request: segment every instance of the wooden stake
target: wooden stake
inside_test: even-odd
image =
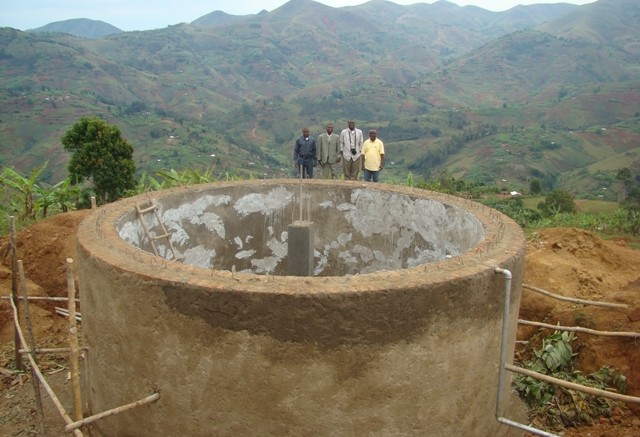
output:
[[[73,260],[67,257],[67,273],[68,295],[69,327],[70,363],[71,378],[74,406],[74,418],[76,422],[83,419],[80,387],[79,364],[79,352],[77,330],[75,295],[75,290],[72,263],[73,265]]]
[[[35,372],[39,381],[40,381],[65,422],[67,424],[75,423],[71,419],[53,390],[51,388],[42,374],[31,353],[30,352],[27,356],[31,364],[32,368]],[[26,345],[27,344],[19,324],[19,317],[17,307],[11,299],[12,310],[13,308],[14,319],[20,339],[21,343]],[[76,428],[73,432],[75,437],[82,437],[83,435],[81,431]]]
[[[22,261],[23,260],[18,260],[18,266],[20,278],[20,283],[24,301],[24,307],[25,319],[27,326],[29,337],[29,347],[32,352],[35,348],[35,341],[30,316],[29,305],[27,295],[26,283]],[[33,366],[31,368],[32,381],[34,388],[34,392],[38,410],[39,434],[43,436],[45,435],[44,421],[44,414],[40,390],[40,385]],[[34,354],[30,351],[30,355],[35,363],[37,364]]]
[[[11,236],[10,235],[11,257],[12,283],[12,294],[11,298],[14,305],[18,308],[19,304],[17,282],[18,282],[16,246],[16,240],[15,217],[10,215],[9,220]],[[15,360],[15,366],[17,371],[24,371],[24,366],[21,355],[19,353],[19,349],[21,348],[20,339],[18,332],[19,327],[15,325],[14,330]]]

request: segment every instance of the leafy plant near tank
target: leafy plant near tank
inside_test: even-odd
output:
[[[81,187],[71,184],[70,177],[54,185],[45,184],[41,180],[41,176],[46,169],[46,163],[40,167],[31,170],[28,176],[23,175],[11,167],[4,168],[0,173],[0,233],[5,231],[8,216],[16,217],[18,229],[29,225],[36,221],[61,212],[66,212],[77,208],[86,197],[88,205],[88,192]]]
[[[609,417],[617,409],[625,406],[611,399],[595,396],[565,388],[524,375],[517,375],[513,384],[517,392],[530,408],[530,420],[533,425],[542,429],[560,430],[564,428],[588,424],[598,417]],[[556,332],[543,339],[540,348],[532,351],[532,357],[519,365],[524,368],[567,381],[594,388],[622,393],[626,393],[626,377],[616,369],[605,366],[587,376],[575,369],[577,353],[573,352],[572,343],[576,338],[572,332]]]

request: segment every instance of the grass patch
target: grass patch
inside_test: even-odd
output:
[[[575,201],[578,211],[592,214],[597,215],[614,213],[620,206],[617,202],[606,201],[598,200],[577,200]]]
[[[595,200],[577,199],[575,202],[578,212],[587,213],[597,215],[614,213],[621,206],[616,202],[601,200]],[[523,204],[526,208],[537,209],[538,203],[545,201],[545,196],[540,196],[538,197],[523,197],[522,200]]]
[[[537,197],[523,197],[522,199],[523,205],[527,208],[533,209],[537,209],[537,205],[545,200],[545,196],[541,196]]]

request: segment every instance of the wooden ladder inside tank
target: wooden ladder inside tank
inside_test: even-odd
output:
[[[143,209],[142,209],[138,203],[136,203],[136,210],[139,218],[141,222],[146,236],[149,240],[151,244],[153,251],[155,255],[160,256],[156,244],[156,240],[165,238],[175,261],[177,258],[174,249],[171,242],[170,236],[171,234],[169,233],[161,220],[160,216],[157,209],[157,205],[152,205]],[[153,211],[156,218],[162,229],[163,234],[152,237],[149,231],[149,229],[145,220],[145,214]]]

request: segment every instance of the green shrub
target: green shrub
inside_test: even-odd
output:
[[[564,428],[589,424],[597,417],[610,417],[619,403],[607,398],[599,397],[572,390],[527,376],[517,375],[514,379],[514,387],[530,409],[530,420],[536,427],[558,431]],[[594,388],[622,393],[626,393],[626,378],[617,370],[606,366],[591,374],[585,375],[575,369],[575,359],[577,355],[573,350],[571,343],[576,339],[573,333],[556,331],[544,339],[540,348],[532,351],[532,358],[519,365],[524,368],[570,382]]]
[[[573,213],[577,211],[577,209],[573,195],[567,191],[559,190],[554,190],[546,196],[544,201],[539,204],[538,208],[544,215],[548,216],[559,213]]]

